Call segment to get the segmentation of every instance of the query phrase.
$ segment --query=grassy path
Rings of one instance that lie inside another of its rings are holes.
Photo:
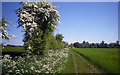
[[[100,72],[97,67],[96,67],[83,57],[79,55],[79,54],[72,50],[71,52],[72,52],[74,63],[77,65],[75,66],[77,70],[77,73],[100,73]]]
[[[90,62],[97,66],[98,67],[100,67],[98,68],[104,71],[104,73],[118,73],[118,69],[119,71],[118,66],[119,66],[118,61],[118,49],[116,48],[82,48],[84,49],[80,48],[73,48],[72,50],[74,51],[86,59],[90,61],[88,62]]]
[[[65,68],[60,72],[63,73],[71,73],[75,75],[77,75],[74,73],[76,73],[74,65],[73,58],[71,57],[73,57],[71,53],[71,49],[68,53],[68,57],[67,61],[65,65]]]
[[[77,75],[78,75],[79,72],[76,60],[74,57],[73,51],[72,53],[72,57],[74,65],[74,69],[75,69]]]
[[[101,72],[97,67],[92,64],[87,60],[76,52],[72,50],[70,50],[69,53],[68,60],[65,66],[65,69],[61,72],[64,73],[73,73],[78,75],[78,73],[101,73]]]

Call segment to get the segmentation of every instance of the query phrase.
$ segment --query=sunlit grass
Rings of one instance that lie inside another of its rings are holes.
[[[90,61],[96,65],[100,68],[104,70],[105,72],[114,73],[118,73],[118,49],[116,48],[73,48],[74,51],[76,51],[81,55],[86,58]]]
[[[24,51],[23,47],[4,47],[4,49],[2,49],[2,52],[24,52]]]
[[[63,73],[76,73],[74,65],[73,58],[71,53],[71,49],[68,53],[68,58],[66,63],[65,64],[65,68],[60,72]]]

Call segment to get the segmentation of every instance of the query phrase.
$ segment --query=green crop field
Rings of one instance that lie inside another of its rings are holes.
[[[73,48],[73,51],[77,52],[79,54],[84,57],[97,66],[104,71],[108,73],[118,73],[118,49],[116,48]]]
[[[2,52],[24,52],[23,47],[4,47],[6,48],[2,49]]]

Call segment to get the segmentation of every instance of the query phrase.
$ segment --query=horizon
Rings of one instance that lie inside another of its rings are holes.
[[[90,44],[95,43],[96,44],[100,44],[102,41],[98,43],[99,42],[92,42],[84,41],[87,42]],[[70,44],[68,45],[76,43],[77,42],[81,44],[83,43],[83,41],[81,42],[77,41],[72,43],[67,43]],[[23,45],[19,45],[9,44],[5,44],[5,46],[9,45],[20,46],[25,46]],[[107,43],[104,41],[105,44],[116,43],[117,41],[116,39],[116,42],[113,42]],[[120,40],[119,43],[120,45]]]
[[[105,41],[105,43],[116,43],[114,42],[118,41],[118,2],[53,2],[54,5],[59,6],[61,6],[56,10],[58,10],[61,17],[60,18],[60,22],[62,23],[57,26],[57,30],[58,31],[54,32],[54,35],[58,33],[63,34],[63,36],[66,37],[62,40],[68,42],[70,45],[70,43],[79,42],[83,42],[84,40],[89,42],[90,43],[99,43],[103,41]],[[16,12],[15,14],[15,9],[16,9],[22,6],[17,2],[3,2],[2,5],[2,17],[5,16],[6,16],[6,20],[11,21],[17,27],[18,25],[16,22],[18,18]],[[7,43],[5,44],[18,45],[23,45],[23,43],[22,41],[24,33],[20,31],[24,30],[23,29],[22,27],[18,28],[10,26],[8,33],[16,35],[16,38],[10,38],[10,41]],[[3,42],[8,42],[4,40],[3,40]]]

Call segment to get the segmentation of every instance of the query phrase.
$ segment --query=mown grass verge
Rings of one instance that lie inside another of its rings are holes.
[[[67,62],[65,64],[65,68],[60,72],[63,73],[65,73],[63,74],[68,73],[75,74],[76,75],[74,64],[71,52],[71,50],[69,50],[68,55]]]

